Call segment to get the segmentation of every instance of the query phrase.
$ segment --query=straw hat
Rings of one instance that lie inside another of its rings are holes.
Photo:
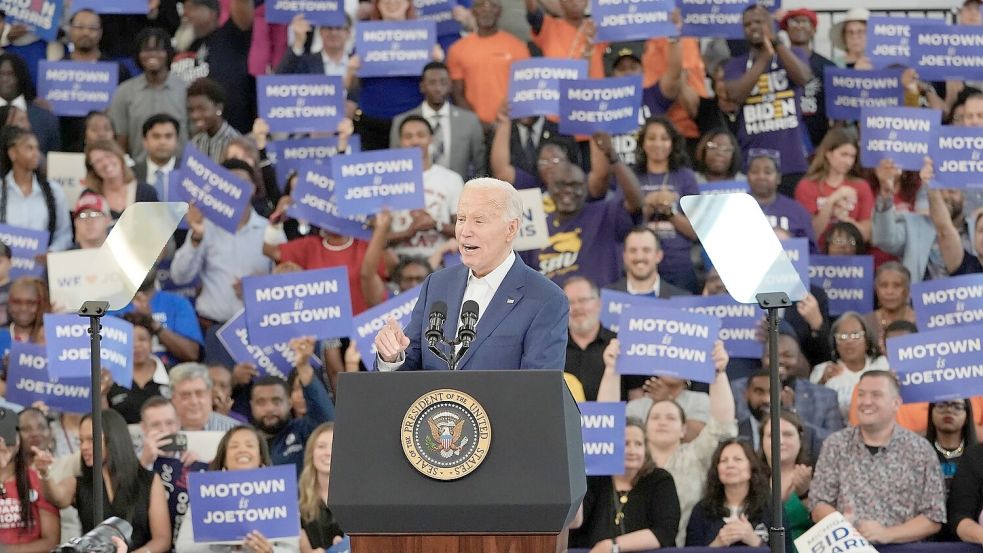
[[[846,12],[845,17],[840,21],[833,25],[829,34],[830,40],[835,48],[845,51],[846,47],[843,37],[844,26],[847,22],[854,21],[859,21],[868,22],[871,13],[865,8],[859,7],[855,7]]]

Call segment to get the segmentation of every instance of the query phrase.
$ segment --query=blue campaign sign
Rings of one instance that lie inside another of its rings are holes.
[[[248,209],[252,194],[252,184],[244,181],[224,168],[216,164],[209,158],[191,145],[185,145],[183,164],[177,189],[178,198],[191,204],[200,209],[205,218],[234,235],[244,213]]]
[[[114,62],[94,62],[48,61],[41,60],[39,64],[39,85],[38,96],[50,102],[54,115],[63,116],[83,117],[92,111],[104,111],[109,105],[114,92],[118,85],[118,77],[119,65]]]
[[[266,14],[265,18],[268,23],[278,23],[289,24],[297,14],[303,14],[305,19],[314,25],[339,27],[345,25],[344,3],[340,0],[266,0]]]
[[[730,180],[728,181],[718,181],[703,183],[699,184],[699,188],[700,194],[719,194],[742,193],[750,193],[749,185],[747,181]]]
[[[245,311],[240,311],[222,326],[216,334],[225,349],[236,363],[249,363],[255,366],[261,375],[275,376],[286,380],[294,367],[295,356],[288,342],[279,343],[265,346],[255,345],[250,341],[246,322]],[[310,360],[311,365],[316,369],[321,368],[321,363],[317,356],[312,356]]]
[[[19,23],[26,25],[30,31],[46,42],[52,42],[56,40],[61,18],[63,0],[0,0],[0,8],[6,15],[6,24]]]
[[[667,301],[653,296],[637,295],[602,288],[600,298],[602,303],[600,317],[600,321],[603,326],[616,333],[619,331],[619,323],[623,309],[630,305],[637,304],[660,306],[668,306]]]
[[[250,531],[258,531],[267,539],[296,537],[300,533],[296,468],[291,464],[246,470],[209,471],[188,474],[188,488],[192,527],[195,543],[242,541]]]
[[[37,344],[21,342],[13,342],[10,349],[8,363],[6,399],[12,402],[27,406],[31,405],[37,401],[42,401],[48,406],[57,410],[73,413],[86,413],[91,411],[91,400],[90,396],[91,382],[89,377],[53,379],[48,373],[45,346]]]
[[[291,195],[293,201],[287,210],[288,216],[300,220],[306,221],[315,226],[343,235],[367,240],[371,238],[372,231],[368,224],[368,219],[363,216],[348,218],[340,216],[334,197],[334,181],[331,177],[330,160],[326,159],[321,162],[308,162],[299,168],[298,179]]]
[[[459,34],[461,30],[461,24],[453,17],[453,8],[459,4],[454,0],[412,0],[416,10],[417,20],[422,20],[434,22],[438,36],[442,36],[452,34]]]
[[[901,168],[916,171],[921,169],[925,157],[929,155],[929,145],[933,135],[941,121],[941,111],[918,108],[862,108],[860,117],[861,163],[864,167],[875,167],[883,159],[890,159]]]
[[[73,14],[83,9],[88,9],[100,14],[129,14],[146,15],[149,11],[149,2],[146,0],[72,0],[71,7]]]
[[[48,369],[49,376],[60,378],[84,378],[91,374],[89,322],[74,314],[44,314],[45,347],[49,362]],[[131,387],[133,367],[133,324],[113,316],[107,316],[102,318],[100,353],[102,367],[111,372],[114,382],[125,388]]]
[[[824,70],[824,87],[827,114],[830,119],[852,121],[859,120],[863,108],[881,108],[904,106],[904,90],[901,83],[901,69],[872,70],[860,70],[844,69],[832,67]]]
[[[352,321],[351,338],[354,342],[364,363],[368,367],[372,367],[376,352],[374,341],[376,335],[392,316],[401,327],[405,327],[409,321],[413,310],[417,302],[420,289],[420,285],[412,289],[398,294],[386,301],[354,317]]]
[[[810,262],[810,255],[809,240],[806,238],[789,238],[781,241],[782,246],[804,285],[810,283],[810,274],[809,270]]]
[[[622,134],[635,131],[638,126],[638,115],[642,100],[642,81],[640,75],[623,77],[591,80],[560,81],[560,110],[561,116],[559,124],[560,132],[566,134],[591,134],[597,131],[607,132],[611,134]]]
[[[4,224],[0,224],[0,240],[9,247],[11,254],[11,262],[10,279],[15,280],[21,276],[41,276],[45,267],[37,262],[37,256],[44,255],[48,249],[49,233],[45,231],[38,231]]]
[[[952,126],[941,126],[931,142],[930,153],[934,167],[935,177],[928,185],[933,188],[954,188],[983,187],[983,129],[974,127]]]
[[[267,75],[259,76],[256,81],[259,116],[267,122],[272,132],[296,133],[309,132],[321,132],[327,129],[334,129],[343,118],[346,94],[340,77],[323,75],[308,75]]]
[[[875,68],[880,69],[895,65],[910,66],[911,50],[913,34],[912,27],[938,24],[941,20],[909,18],[894,16],[872,16],[867,21],[867,43],[866,54]]]
[[[637,303],[623,308],[619,325],[620,353],[617,362],[617,370],[620,374],[661,375],[709,383],[714,380],[715,370],[712,358],[713,345],[718,336],[721,323],[714,317],[678,309]]]
[[[836,317],[847,311],[866,313],[873,310],[873,256],[841,256],[811,255],[809,271],[811,284],[823,288],[829,298],[829,314]]]
[[[355,29],[356,33],[356,44],[355,49],[362,62],[358,72],[358,77],[419,76],[424,66],[431,61],[432,51],[436,41],[436,25],[434,21],[418,21],[396,21],[392,22],[374,21],[359,22]]]
[[[744,39],[742,15],[745,9],[754,4],[751,0],[681,0],[679,6],[683,23],[682,36]]]
[[[641,40],[657,37],[677,36],[679,32],[669,16],[676,6],[675,0],[591,0],[591,18],[595,22],[597,41],[618,41]]]
[[[887,353],[892,370],[896,372],[900,382],[902,396],[905,403],[920,402],[937,402],[983,395],[983,326],[977,325],[922,332],[889,338],[887,342]]]
[[[331,268],[273,275],[243,277],[242,284],[249,340],[254,344],[262,346],[288,342],[293,338],[311,335],[323,339],[349,336],[352,311],[347,268],[343,266]]]
[[[978,324],[983,324],[983,273],[973,274],[923,281],[911,285],[911,297],[916,316],[918,328],[922,330],[931,330]]]
[[[587,476],[624,475],[625,451],[626,402],[579,402],[578,406],[580,410],[583,447]]]
[[[268,144],[267,150],[270,160],[275,166],[277,180],[282,191],[285,186],[291,172],[298,172],[300,168],[311,164],[320,165],[339,153],[337,135],[332,137],[295,139],[273,141]],[[348,140],[348,146],[343,152],[348,153],[360,151],[360,135],[351,135]],[[326,174],[330,174],[330,169],[326,169]]]
[[[766,314],[756,305],[739,303],[728,294],[706,296],[678,296],[668,300],[671,306],[706,315],[719,319],[721,324],[718,338],[724,342],[725,349],[731,357],[760,359],[763,352],[763,342],[757,338],[757,331],[760,321]]]
[[[545,115],[559,115],[560,81],[584,79],[588,77],[588,60],[574,60],[538,57],[512,62],[508,96],[509,100],[509,114],[513,119],[525,117]]]
[[[334,195],[340,216],[345,217],[374,214],[386,208],[393,211],[425,208],[422,152],[417,148],[401,148],[397,149],[378,150],[336,157],[331,163],[332,177],[335,183]]]
[[[912,42],[910,65],[917,69],[919,78],[926,81],[961,80],[976,80],[983,79],[983,36],[976,25],[946,25],[943,21],[933,25],[926,25],[913,28],[914,38]]]

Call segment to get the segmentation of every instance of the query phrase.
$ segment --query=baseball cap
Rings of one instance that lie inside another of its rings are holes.
[[[787,11],[780,21],[780,28],[787,31],[788,20],[797,17],[807,17],[810,21],[813,28],[814,29],[818,27],[818,19],[817,15],[814,11],[804,8],[795,9]]]
[[[94,211],[103,213],[107,217],[111,216],[110,208],[107,201],[103,196],[92,193],[80,195],[73,211],[73,217],[77,217],[82,211]]]
[[[625,57],[631,57],[641,63],[645,46],[645,41],[627,41],[625,42],[617,42],[609,44],[605,49],[603,57],[604,70],[606,75],[610,75],[619,61]]]

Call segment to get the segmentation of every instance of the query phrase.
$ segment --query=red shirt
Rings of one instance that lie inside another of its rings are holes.
[[[32,469],[28,469],[28,480],[30,489],[31,503],[32,525],[26,528],[21,526],[21,508],[15,479],[11,479],[3,483],[5,493],[4,497],[0,498],[0,544],[9,545],[28,543],[41,538],[40,510],[44,510],[58,516],[58,510],[43,497],[41,482],[36,472]]]
[[[802,179],[798,184],[795,191],[795,199],[814,217],[836,188],[831,187],[824,181],[819,182],[808,179]],[[874,206],[874,198],[869,183],[861,179],[847,178],[840,186],[847,186],[857,191],[857,201],[848,214],[854,221],[861,222],[871,220]],[[837,222],[834,214],[830,219],[828,227]],[[816,237],[821,241],[826,228]]]
[[[312,235],[285,243],[279,246],[281,262],[295,262],[305,270],[310,270],[342,266],[347,267],[353,314],[359,314],[368,308],[361,286],[359,274],[368,246],[368,242],[356,239],[347,247],[337,251],[328,249],[323,245],[321,236]],[[386,278],[384,262],[380,259],[378,273],[381,278]]]

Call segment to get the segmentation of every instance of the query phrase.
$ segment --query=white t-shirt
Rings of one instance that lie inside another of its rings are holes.
[[[392,247],[399,256],[417,256],[428,257],[449,239],[438,230],[441,225],[453,223],[451,215],[456,213],[458,202],[464,186],[464,182],[458,173],[438,165],[432,165],[423,175],[426,210],[437,224],[438,228],[418,232],[409,239]],[[392,232],[401,232],[411,227],[413,219],[410,211],[393,212]]]
[[[860,371],[845,370],[835,377],[827,381],[825,386],[837,392],[839,408],[845,420],[848,420],[850,406],[854,389],[863,373],[873,370],[888,370],[887,358],[880,356],[875,359],[867,357],[865,365]],[[810,382],[818,384],[828,366],[834,362],[830,361],[815,366],[810,376]]]

